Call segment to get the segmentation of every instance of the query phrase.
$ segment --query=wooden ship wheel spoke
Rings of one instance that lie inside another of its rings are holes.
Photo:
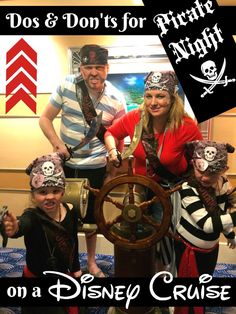
[[[110,228],[117,223],[124,221],[123,220],[123,219],[122,215],[120,215],[118,216],[110,222],[109,220],[106,224],[107,229],[108,228]]]
[[[160,223],[155,221],[151,218],[145,215],[143,215],[142,220],[143,222],[148,224],[155,228],[157,231],[159,227],[160,229]]]

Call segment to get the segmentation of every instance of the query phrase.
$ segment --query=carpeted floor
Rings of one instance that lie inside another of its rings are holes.
[[[23,267],[25,263],[25,249],[5,248],[0,248],[0,277],[20,277],[22,274]],[[105,255],[98,255],[96,256],[98,265],[105,274],[111,277],[114,275],[114,270],[113,266],[114,264],[114,260],[113,256]],[[236,264],[226,264],[220,263],[219,265],[218,263],[214,275],[216,277],[236,277]],[[236,308],[225,308],[214,307],[210,308],[207,308],[207,314],[236,314]],[[20,314],[20,308],[10,308],[8,309],[4,308],[0,308],[0,314],[10,314],[14,313],[16,314]],[[106,314],[108,310],[107,308],[89,308],[88,313],[91,314]],[[84,272],[86,269],[86,263],[87,257],[86,253],[82,253],[80,256],[81,267]]]
[[[0,248],[0,277],[20,277],[22,274],[23,267],[25,263],[25,250],[23,249],[7,248]],[[100,266],[104,273],[105,273],[109,276],[113,276],[114,272],[113,267],[113,256],[105,255],[98,255],[96,256],[98,265]],[[81,267],[83,271],[86,271],[87,258],[87,254],[86,253],[82,253],[81,255],[80,253],[80,259]]]

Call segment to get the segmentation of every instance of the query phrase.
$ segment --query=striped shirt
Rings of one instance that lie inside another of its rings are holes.
[[[190,186],[187,182],[184,182],[182,186],[182,190],[179,191],[181,198],[181,216],[176,228],[178,234],[190,243],[195,246],[205,249],[209,249],[213,247],[219,242],[220,233],[222,232],[226,238],[234,238],[235,235],[233,231],[234,224],[235,220],[233,216],[235,214],[227,214],[227,209],[226,211],[225,205],[227,197],[228,182],[226,179],[220,192],[216,197],[217,203],[221,209],[220,215],[210,215],[203,204],[197,191],[194,187]]]
[[[76,96],[76,75],[68,75],[60,86],[58,86],[55,92],[51,96],[50,100],[51,104],[57,108],[61,109],[61,117],[60,136],[63,142],[70,147],[73,147],[79,144],[82,138],[88,133],[89,127],[82,113],[81,107]],[[106,128],[113,124],[115,120],[121,117],[125,112],[126,105],[123,95],[109,82],[105,80],[105,87],[103,93],[98,102],[94,102],[94,107],[98,115],[102,110],[102,123]],[[92,169],[104,167],[106,164],[106,151],[105,147],[97,137],[94,137],[88,144],[80,150],[75,152],[73,157],[66,163],[70,168],[85,169]]]

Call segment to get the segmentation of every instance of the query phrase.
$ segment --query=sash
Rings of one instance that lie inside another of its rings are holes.
[[[215,214],[222,212],[222,210],[219,206],[216,199],[215,190],[211,187],[207,188],[198,183],[194,177],[194,174],[193,174],[189,176],[188,180],[188,184],[193,187],[196,188],[197,191],[201,200],[205,206],[208,213],[212,215]]]
[[[96,117],[97,115],[95,108],[94,108],[92,100],[89,95],[85,82],[82,78],[78,77],[76,79],[76,94],[77,100],[80,106],[85,119],[89,126],[90,126],[92,119]],[[104,144],[104,135],[106,131],[106,128],[101,124],[99,129],[96,135],[100,141]],[[82,97],[80,97],[80,93],[79,92],[78,87],[81,89],[82,93]]]
[[[45,238],[48,248],[50,254],[50,258],[48,260],[48,266],[56,271],[56,265],[58,260],[62,261],[65,266],[69,269],[71,268],[73,260],[73,255],[75,247],[73,240],[66,229],[61,225],[43,213],[40,209],[36,208],[29,208],[25,210],[30,212],[37,216],[40,219],[45,236]],[[55,257],[54,254],[55,250],[57,252]]]
[[[149,175],[152,176],[155,174],[159,176],[165,182],[170,182],[174,184],[176,184],[182,181],[182,178],[176,175],[171,172],[161,163],[159,158],[158,157],[156,152],[158,144],[156,139],[155,138],[153,133],[148,134],[144,131],[143,130],[142,137],[142,144],[144,148],[146,154],[146,158],[148,162],[148,167]]]

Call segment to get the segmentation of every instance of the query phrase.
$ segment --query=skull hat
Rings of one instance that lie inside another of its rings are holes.
[[[65,177],[62,165],[63,164],[63,160],[60,154],[55,152],[50,154],[41,156],[42,157],[37,158],[26,168],[26,172],[30,177],[30,182],[31,190],[36,190],[40,188],[47,187],[57,187],[65,190]]]
[[[201,141],[193,141],[186,144],[187,149],[191,156],[193,160],[194,167],[198,170],[204,172],[206,171],[210,173],[217,173],[223,171],[227,169],[228,157],[228,153],[234,153],[234,147],[227,143],[222,143],[206,140]]]
[[[178,89],[178,80],[174,71],[161,71],[159,72],[150,72],[146,77],[144,81],[145,85],[144,89],[146,90],[144,91],[157,89],[160,90],[164,90],[170,93],[170,94],[174,94]]]

